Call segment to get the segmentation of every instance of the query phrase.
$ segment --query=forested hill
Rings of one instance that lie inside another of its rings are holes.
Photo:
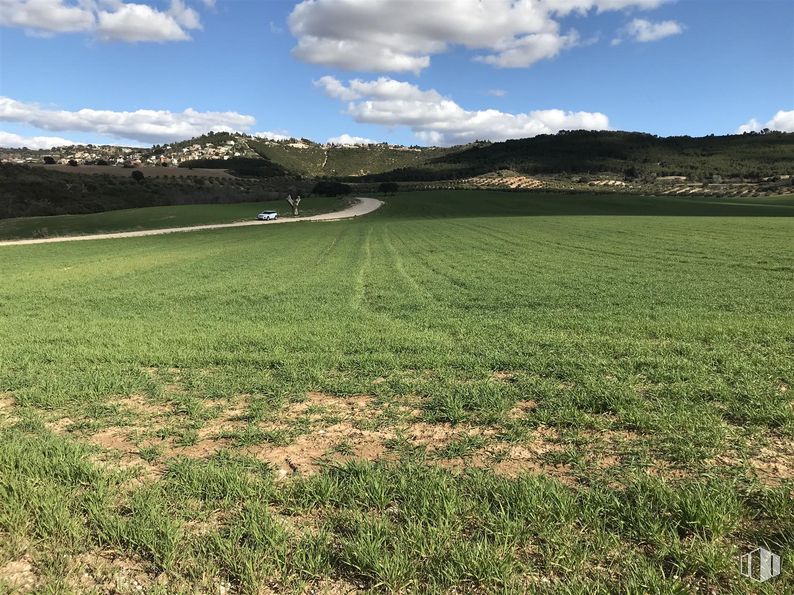
[[[607,174],[646,181],[663,176],[684,176],[691,181],[710,181],[718,177],[727,180],[755,181],[778,176],[794,175],[794,133],[773,132],[723,136],[691,137],[659,137],[645,133],[572,131],[502,142],[479,142],[447,148],[364,144],[350,146],[315,143],[306,139],[269,140],[235,133],[212,133],[183,142],[143,150],[107,146],[67,147],[46,151],[0,149],[0,160],[18,164],[41,164],[47,159],[76,166],[117,164],[126,158],[128,166],[175,165],[184,168],[211,168],[227,170],[234,175],[261,178],[293,176],[316,178],[342,178],[352,181],[410,181],[459,179],[507,169],[524,175],[563,174]]]
[[[460,178],[505,169],[527,174],[547,174],[612,173],[633,178],[665,176],[685,176],[692,180],[704,180],[719,176],[726,179],[758,180],[769,177],[794,174],[794,133],[777,133],[697,137],[659,137],[643,133],[574,131],[494,143],[483,143],[451,150],[443,155],[427,159],[422,165],[367,177],[380,180],[418,180]]]

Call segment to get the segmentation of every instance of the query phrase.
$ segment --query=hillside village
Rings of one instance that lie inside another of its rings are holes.
[[[132,147],[109,145],[75,145],[59,147],[47,150],[36,150],[24,148],[0,148],[0,163],[11,163],[21,165],[55,164],[62,165],[101,165],[125,167],[145,167],[160,166],[177,167],[187,162],[205,160],[228,160],[234,158],[260,158],[262,154],[250,146],[253,141],[260,146],[282,147],[296,150],[307,149],[354,149],[368,145],[362,144],[352,144],[316,143],[307,139],[271,139],[236,133],[211,133],[186,141],[163,145],[154,145],[150,148]],[[422,148],[383,144],[378,146],[404,151],[421,152]]]
[[[6,163],[25,164],[102,165],[128,167],[151,166],[167,166],[176,167],[184,162],[203,159],[216,159],[227,160],[232,157],[257,156],[243,140],[229,140],[219,145],[211,142],[195,143],[185,146],[167,145],[154,147],[147,149],[107,145],[81,145],[67,146],[49,150],[0,149],[0,162]]]

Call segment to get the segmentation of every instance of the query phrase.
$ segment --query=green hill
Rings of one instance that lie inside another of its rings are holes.
[[[225,179],[202,176],[146,175],[143,183],[134,182],[120,167],[99,168],[99,176],[84,164],[67,168],[69,173],[5,163],[0,172],[0,191],[6,199],[0,206],[0,218],[71,213],[87,213],[123,208],[209,202],[236,202],[278,198],[288,192],[306,194],[318,178],[334,178],[350,183],[365,183],[358,189],[370,192],[379,181],[420,182],[416,187],[435,186],[437,181],[450,181],[440,186],[466,185],[471,178],[494,172],[510,172],[510,176],[541,176],[542,182],[527,179],[501,184],[508,188],[544,188],[568,191],[587,190],[599,180],[625,180],[620,187],[609,187],[610,191],[687,194],[696,193],[749,196],[790,193],[794,176],[794,132],[700,137],[659,137],[644,133],[575,131],[493,143],[481,142],[449,148],[396,146],[383,144],[347,146],[320,144],[304,139],[270,140],[234,133],[213,133],[178,143],[139,151],[142,163],[168,163],[180,157],[180,168],[215,168]],[[41,164],[41,151],[3,150],[0,158]],[[654,183],[670,176],[678,176],[681,187]],[[96,155],[122,150],[118,147],[93,147]],[[481,182],[489,187],[500,187],[498,179]],[[706,181],[713,186],[708,191],[698,186]]]
[[[659,137],[643,133],[573,131],[494,143],[483,143],[449,150],[444,154],[426,159],[424,163],[383,174],[367,176],[371,180],[435,180],[466,177],[503,169],[531,175],[543,174],[612,173],[634,178],[653,176],[685,176],[696,181],[718,176],[731,179],[760,180],[764,178],[794,174],[794,134],[780,133],[698,137]]]
[[[65,171],[57,170],[52,166],[31,166],[0,163],[0,219],[22,217],[93,213],[123,209],[185,204],[256,202],[282,199],[285,189],[295,187],[295,191],[304,194],[311,188],[311,182],[296,180],[292,177],[233,177],[219,171],[216,176],[206,170],[192,172],[185,170],[183,175],[163,174],[164,168],[131,169],[111,167],[98,168],[75,167]],[[143,174],[142,180],[133,179],[132,172]]]
[[[444,157],[456,149],[408,147],[401,147],[382,144],[349,146],[331,145],[322,145],[303,139],[291,142],[277,142],[254,139],[248,141],[248,145],[263,158],[299,175],[341,177],[358,176],[382,173],[403,168],[425,166],[430,160]]]

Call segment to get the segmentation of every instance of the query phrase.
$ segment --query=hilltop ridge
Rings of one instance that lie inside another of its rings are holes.
[[[171,167],[205,167],[235,170],[235,160],[256,160],[273,163],[277,167],[279,175],[286,174],[317,176],[363,176],[421,164],[429,158],[439,157],[461,147],[447,148],[394,145],[386,143],[356,143],[350,144],[318,143],[305,138],[266,138],[240,133],[213,132],[190,139],[146,148],[117,145],[74,145],[45,150],[0,148],[0,162],[35,165],[47,163],[65,165],[98,165],[140,167],[166,166]]]
[[[316,142],[303,138],[265,138],[238,133],[214,132],[183,141],[148,148],[100,145],[78,145],[49,150],[0,149],[0,161],[21,164],[61,163],[77,166],[88,165],[197,167],[229,170],[233,173],[263,177],[298,176],[347,178],[351,181],[423,181],[456,180],[503,170],[511,170],[523,175],[596,174],[609,173],[630,179],[650,180],[659,177],[680,176],[692,181],[711,181],[715,179],[753,181],[794,174],[794,133],[775,132],[703,137],[660,137],[646,133],[611,131],[566,131],[556,134],[496,142],[483,141],[450,147],[401,146],[384,143],[342,145]]]

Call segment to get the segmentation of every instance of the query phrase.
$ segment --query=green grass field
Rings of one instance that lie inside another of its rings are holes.
[[[256,593],[299,592],[701,593],[794,592],[794,409],[790,387],[794,376],[794,200],[774,198],[759,202],[474,192],[427,193],[392,196],[384,208],[361,220],[225,230],[131,239],[0,248],[0,582],[38,592]],[[761,585],[739,575],[736,555],[762,545],[782,556],[782,575]]]
[[[273,202],[254,202],[223,204],[204,204],[152,207],[111,211],[91,214],[0,219],[0,240],[50,237],[177,227],[251,220],[262,210],[276,210],[281,217],[291,217],[291,207],[284,201]],[[320,197],[303,199],[301,206],[301,215],[306,216],[343,209],[349,203],[344,199]]]

